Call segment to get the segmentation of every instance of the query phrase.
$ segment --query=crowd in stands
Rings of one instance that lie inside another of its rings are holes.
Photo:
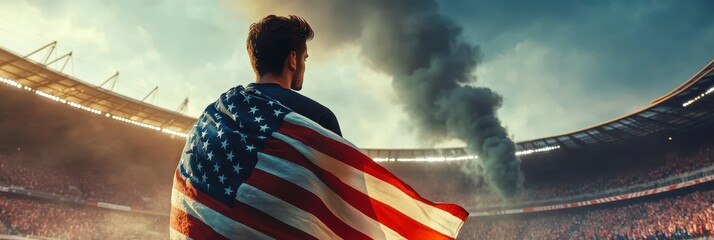
[[[673,153],[665,156],[664,163],[635,165],[624,169],[614,169],[610,172],[591,178],[583,178],[573,182],[561,182],[558,184],[550,184],[547,186],[534,186],[526,190],[521,198],[524,200],[539,200],[557,197],[571,196],[586,193],[602,192],[608,190],[646,183],[689,172],[714,165],[714,156],[711,148],[707,147],[690,155],[685,155]]]
[[[168,212],[171,187],[170,179],[161,182],[157,181],[146,181],[146,178],[133,177],[120,177],[104,172],[86,170],[89,166],[83,166],[84,170],[74,170],[70,167],[64,166],[45,166],[23,156],[16,156],[0,155],[0,186],[13,186],[31,190],[92,201],[100,201],[156,211]]]
[[[707,237],[714,237],[714,190],[704,190],[674,197],[668,197],[649,201],[617,206],[602,206],[590,209],[577,209],[566,212],[541,213],[533,215],[516,215],[491,218],[472,218],[467,221],[458,237],[465,239],[616,239],[689,239]]]
[[[162,181],[148,181],[143,177],[121,177],[89,169],[74,170],[70,167],[46,166],[19,156],[0,154],[0,185],[22,187],[26,189],[94,201],[101,201],[168,213],[171,188],[170,176]],[[522,194],[510,200],[509,204],[572,196],[585,193],[594,193],[654,181],[705,167],[714,165],[714,155],[711,148],[707,147],[694,154],[687,155],[671,154],[660,164],[643,164],[624,169],[616,169],[611,172],[565,182],[544,184],[527,184]],[[391,169],[399,176],[428,198],[446,202],[454,202],[471,207],[480,208],[503,204],[500,197],[483,184],[482,186],[464,185],[458,183],[471,180],[453,180],[463,175],[455,165],[435,164],[428,166],[428,170],[398,172],[401,168]]]
[[[506,218],[481,219],[468,221],[460,236],[467,239],[677,239],[684,236],[710,236],[714,229],[714,212],[712,206],[714,191],[706,191],[675,198],[670,198],[618,207],[593,209],[582,212]],[[93,171],[91,166],[84,166],[80,171],[68,166],[39,164],[26,156],[6,155],[0,154],[0,186],[11,186],[85,200],[107,202],[168,213],[170,206],[171,181],[150,181],[137,177],[122,177],[122,172],[132,170],[117,170],[117,174],[109,174],[105,171]],[[0,196],[0,233],[47,236],[75,239],[99,239],[108,236],[118,236],[122,239],[143,239],[164,238],[167,228],[166,217],[160,218],[49,202]],[[522,195],[515,198],[514,203],[549,199],[603,191],[661,179],[714,165],[712,148],[704,148],[695,153],[686,155],[671,154],[657,164],[648,164],[615,169],[611,172],[572,181],[543,185],[527,185]],[[452,174],[459,171],[458,163],[429,165],[427,171],[412,171],[407,168],[390,168],[425,197],[439,201],[456,203],[469,207],[485,207],[499,204],[501,199],[484,185],[474,188],[469,179],[454,180],[463,174]]]
[[[555,183],[539,184],[527,183],[522,193],[504,204],[501,198],[484,183],[479,186],[465,186],[461,183],[472,180],[459,180],[458,176],[463,175],[456,164],[437,166],[433,166],[415,171],[404,171],[399,168],[390,169],[427,198],[445,202],[452,202],[471,207],[480,208],[500,205],[516,205],[520,203],[558,198],[575,196],[580,194],[604,192],[609,190],[631,186],[663,179],[706,167],[714,166],[714,152],[709,146],[691,154],[684,155],[674,153],[666,156],[656,164],[639,164],[621,168],[613,168],[606,172],[598,172],[597,175],[585,176],[567,181],[562,181]]]
[[[62,239],[168,239],[168,218],[126,213],[84,206],[77,206],[34,199],[25,199],[0,196],[0,234],[34,236]]]

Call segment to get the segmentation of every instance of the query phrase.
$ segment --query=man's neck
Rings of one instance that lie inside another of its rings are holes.
[[[289,89],[291,89],[291,85],[290,80],[287,76],[278,76],[271,74],[266,74],[265,76],[259,77],[259,75],[256,79],[256,83],[272,83],[277,84],[284,88]]]

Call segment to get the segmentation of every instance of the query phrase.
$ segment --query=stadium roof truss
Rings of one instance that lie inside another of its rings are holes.
[[[180,133],[185,133],[191,128],[196,119],[176,112],[145,103],[103,88],[86,83],[80,80],[50,68],[46,65],[21,56],[6,49],[0,48],[0,76],[32,89],[38,94],[60,101],[69,102],[100,111],[103,115],[127,122],[131,122],[137,125],[150,126],[156,130],[173,131]]]

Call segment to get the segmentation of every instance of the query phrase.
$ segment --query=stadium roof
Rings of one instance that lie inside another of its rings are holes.
[[[691,78],[670,92],[652,101],[648,106],[625,115],[587,128],[563,134],[518,143],[519,147],[530,149],[556,144],[569,149],[578,149],[611,142],[621,142],[657,133],[666,133],[689,128],[693,128],[711,124],[714,120],[714,100],[704,97],[714,91],[714,62],[713,60]]]
[[[654,134],[665,134],[712,124],[714,120],[714,98],[704,96],[714,95],[714,60],[692,77],[670,92],[652,101],[648,106],[618,118],[603,122],[587,128],[567,133],[517,143],[517,155],[527,155],[547,152],[553,150],[576,150],[609,143],[623,142]],[[175,135],[182,135],[189,131],[196,119],[177,112],[161,108],[84,82],[5,49],[0,48],[0,76],[25,86],[39,94],[57,101],[65,101],[70,105],[94,112],[100,112],[108,117]],[[379,161],[399,160],[404,161],[443,161],[471,159],[463,148],[431,149],[363,149],[367,154]]]
[[[62,101],[76,107],[137,125],[172,133],[176,132],[180,133],[187,132],[197,119],[189,117],[177,112],[165,109],[139,101],[135,99],[84,82],[80,80],[50,68],[45,65],[22,56],[0,47],[0,76],[20,84],[27,89],[31,89],[39,95],[58,101]]]

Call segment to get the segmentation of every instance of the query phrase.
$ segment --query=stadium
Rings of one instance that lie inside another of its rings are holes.
[[[459,234],[459,239],[696,239],[714,236],[714,163],[712,154],[714,125],[714,83],[714,62],[710,62],[678,87],[637,111],[579,130],[517,143],[517,154],[521,159],[526,181],[522,194],[504,201],[482,181],[473,181],[461,173],[465,161],[478,161],[460,148],[436,149],[363,149],[365,153],[408,183],[421,194],[430,199],[466,206],[471,215]],[[158,107],[82,81],[49,67],[48,60],[36,61],[24,55],[0,48],[0,156],[0,239],[164,239],[168,237],[167,229],[172,179],[186,135],[197,119],[178,112]]]

